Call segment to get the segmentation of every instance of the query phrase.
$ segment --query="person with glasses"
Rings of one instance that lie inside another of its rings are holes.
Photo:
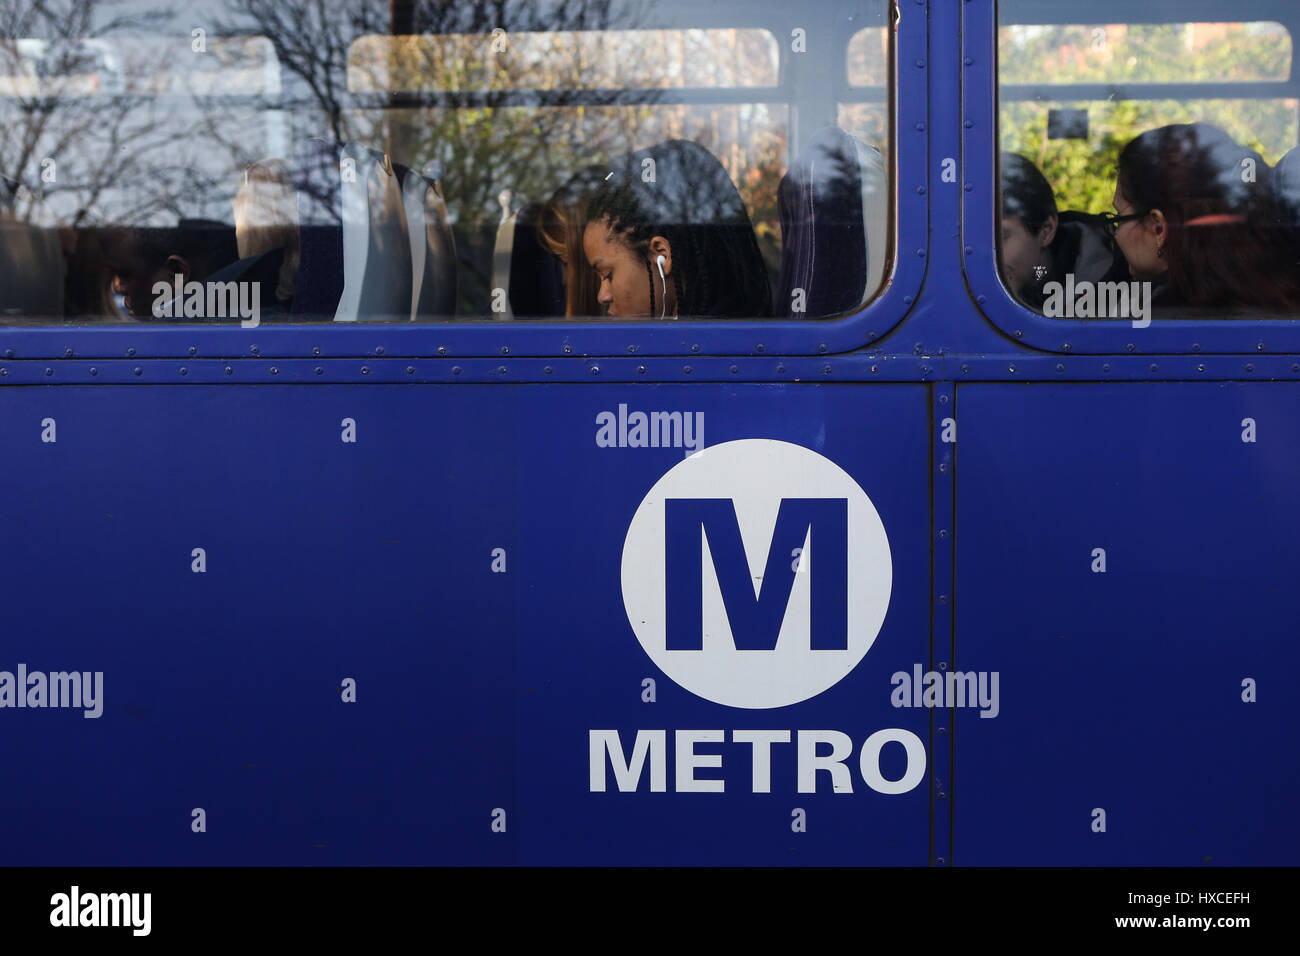
[[[1289,222],[1271,187],[1271,171],[1261,155],[1243,146],[1218,127],[1202,123],[1169,125],[1140,134],[1120,152],[1113,203],[1116,213],[1105,216],[1106,226],[1126,259],[1132,279],[1153,282],[1153,304],[1212,309],[1247,308],[1286,312],[1300,310],[1300,258]]]
[[[1031,308],[1042,312],[1045,284],[1055,281],[1064,284],[1067,273],[1073,273],[1075,280],[1102,281],[1123,273],[1124,267],[1109,240],[1102,217],[1071,211],[1058,213],[1052,187],[1037,166],[1023,155],[1004,151],[1001,155],[1001,194],[1000,265],[1003,281],[1013,294]]]

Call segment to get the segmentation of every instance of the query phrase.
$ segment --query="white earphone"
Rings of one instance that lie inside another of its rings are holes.
[[[666,256],[660,255],[656,258],[656,263],[661,280],[662,289],[661,320],[666,316],[666,280],[663,269],[663,264]]]

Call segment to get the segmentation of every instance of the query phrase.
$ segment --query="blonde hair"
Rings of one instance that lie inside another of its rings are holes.
[[[233,199],[238,256],[243,259],[283,247],[284,255],[275,292],[279,300],[286,301],[293,298],[299,262],[299,232],[295,198],[289,164],[283,159],[271,158],[252,163],[246,167],[243,180]]]
[[[564,185],[559,188],[543,208],[538,224],[538,237],[543,248],[564,262],[566,293],[566,316],[599,316],[605,313],[598,301],[599,286],[595,273],[586,260],[583,244],[587,205],[591,195],[599,185],[607,171],[602,167],[591,166],[579,171]]]

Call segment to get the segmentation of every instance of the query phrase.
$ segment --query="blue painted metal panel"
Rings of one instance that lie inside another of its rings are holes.
[[[857,749],[872,731],[902,727],[929,744],[928,713],[891,707],[889,674],[927,660],[930,588],[925,386],[736,385],[640,386],[81,386],[5,388],[0,414],[6,626],[0,669],[103,671],[103,717],[85,720],[77,710],[5,709],[0,763],[24,768],[21,783],[0,795],[0,862],[21,864],[704,863],[926,863],[931,814],[926,784],[894,796],[867,790],[857,769]],[[703,412],[709,449],[735,439],[768,438],[808,447],[846,470],[873,501],[889,537],[894,584],[882,632],[863,661],[845,679],[803,703],[762,711],[723,706],[688,693],[655,668],[631,630],[620,591],[619,564],[628,525],[646,491],[684,457],[681,448],[597,448],[595,416],[620,405]],[[839,730],[853,739],[853,793],[796,791],[794,743],[773,746],[771,794],[751,792],[750,746],[731,742],[733,729]],[[589,791],[588,731],[618,728],[629,746],[638,729],[668,729],[668,792]],[[674,793],[672,730],[725,729],[727,743],[698,749],[723,755],[724,793]],[[901,747],[881,755],[886,779],[902,776]],[[191,833],[192,808],[207,810],[207,833]],[[641,701],[643,677],[658,679],[657,702]],[[493,548],[506,550],[507,573],[491,572]],[[791,832],[793,809],[807,812],[807,833]],[[357,680],[357,703],[340,700],[346,677]],[[341,441],[343,419],[356,420],[356,444]],[[492,832],[491,812],[506,810],[507,832]],[[193,572],[193,548],[205,548],[206,572]],[[55,420],[55,443],[42,442],[43,419]]]
[[[1165,383],[1151,384],[958,385],[956,634],[957,668],[1000,672],[1001,711],[994,720],[957,710],[954,861],[961,864],[1279,865],[1300,859],[1300,829],[1288,807],[1300,770],[1287,727],[1298,701],[1292,675],[1300,663],[1292,626],[1300,520],[1291,504],[1300,474],[1300,391],[1295,384]],[[1258,702],[1243,702],[1243,679],[1258,681]],[[1096,808],[1106,810],[1106,832],[1093,832]],[[1242,441],[1247,417],[1256,422],[1256,441]],[[1105,572],[1094,571],[1098,548],[1105,550]]]

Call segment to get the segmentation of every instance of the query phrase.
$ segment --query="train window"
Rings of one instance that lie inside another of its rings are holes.
[[[888,184],[890,31],[885,0],[846,0],[795,18],[778,0],[721,3],[553,2],[520,5],[211,0],[184,22],[168,14],[113,15],[102,0],[75,0],[72,21],[35,6],[20,35],[0,35],[0,269],[24,277],[0,296],[2,323],[391,322],[838,318],[857,311],[883,287],[892,241]]]
[[[1300,148],[1300,99],[1292,79],[1293,40],[1287,25],[1276,20],[1190,21],[1181,2],[1145,4],[1134,22],[1053,22],[1065,8],[1052,0],[1022,0],[999,4],[998,44],[1001,216],[998,251],[1002,281],[1027,307],[1053,318],[1133,320],[1138,326],[1152,318],[1295,318],[1300,311]],[[1249,3],[1232,13],[1250,13]]]

